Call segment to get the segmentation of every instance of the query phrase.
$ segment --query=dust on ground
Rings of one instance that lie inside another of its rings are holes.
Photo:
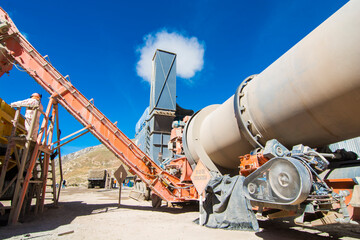
[[[130,189],[123,189],[121,199],[121,207],[118,209],[118,190],[91,189],[70,187],[62,190],[58,208],[47,207],[43,214],[13,226],[0,227],[0,239],[117,239],[148,240],[155,239],[159,240],[164,239],[186,240],[193,239],[199,240],[222,239],[271,239],[275,240],[292,239],[360,239],[360,229],[349,228],[345,226],[329,227],[321,230],[301,227],[293,225],[290,221],[259,221],[260,232],[236,231],[217,229],[212,229],[198,225],[192,222],[198,217],[198,210],[196,206],[186,206],[182,208],[168,208],[165,204],[160,208],[156,209],[151,207],[151,202],[138,202],[128,197]]]

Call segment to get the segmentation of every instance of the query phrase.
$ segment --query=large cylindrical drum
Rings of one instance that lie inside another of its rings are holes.
[[[262,72],[258,75],[251,77],[243,82],[234,95],[221,105],[213,107],[204,114],[200,112],[192,117],[185,130],[184,138],[186,155],[192,162],[196,162],[200,159],[210,159],[215,166],[233,170],[239,166],[238,156],[246,154],[255,148],[263,146],[269,139],[276,139],[288,148],[299,143],[313,147],[322,146],[354,137],[360,135],[360,16],[360,1],[350,1],[302,40]]]

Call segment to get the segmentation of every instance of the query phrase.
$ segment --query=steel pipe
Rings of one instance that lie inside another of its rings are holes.
[[[222,167],[228,169],[238,168],[239,163],[238,156],[246,154],[252,150],[263,145],[269,140],[274,138],[288,147],[301,143],[313,147],[322,146],[354,137],[360,135],[360,40],[360,1],[352,0],[345,5],[261,73],[244,81],[233,96],[221,105],[206,108],[193,116],[186,126],[184,136],[186,157],[195,163],[200,159],[210,160],[217,168]]]

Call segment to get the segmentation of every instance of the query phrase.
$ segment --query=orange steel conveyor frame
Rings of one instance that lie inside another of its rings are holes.
[[[184,183],[179,179],[166,172],[153,161],[144,153],[103,114],[86,98],[61,74],[41,55],[35,49],[21,34],[6,12],[0,7],[0,21],[7,26],[0,29],[0,64],[3,68],[0,71],[0,77],[11,69],[13,62],[17,63],[21,67],[39,84],[50,94],[52,98],[62,105],[69,113],[85,127],[89,127],[89,131],[98,139],[126,165],[159,196],[164,200],[170,202],[182,202],[190,200],[196,200],[198,195],[194,186],[188,183]]]

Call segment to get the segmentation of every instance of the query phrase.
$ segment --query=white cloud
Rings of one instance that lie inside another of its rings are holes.
[[[140,58],[136,65],[137,74],[141,77],[150,82],[151,78],[152,64],[152,59],[154,55],[156,49],[159,49],[176,53],[177,55],[177,76],[185,79],[189,79],[193,77],[197,72],[202,70],[204,62],[204,44],[199,42],[196,37],[187,37],[178,33],[174,32],[169,33],[166,29],[153,34],[149,34],[144,37],[144,42],[143,46],[138,48],[138,52],[140,53]]]

